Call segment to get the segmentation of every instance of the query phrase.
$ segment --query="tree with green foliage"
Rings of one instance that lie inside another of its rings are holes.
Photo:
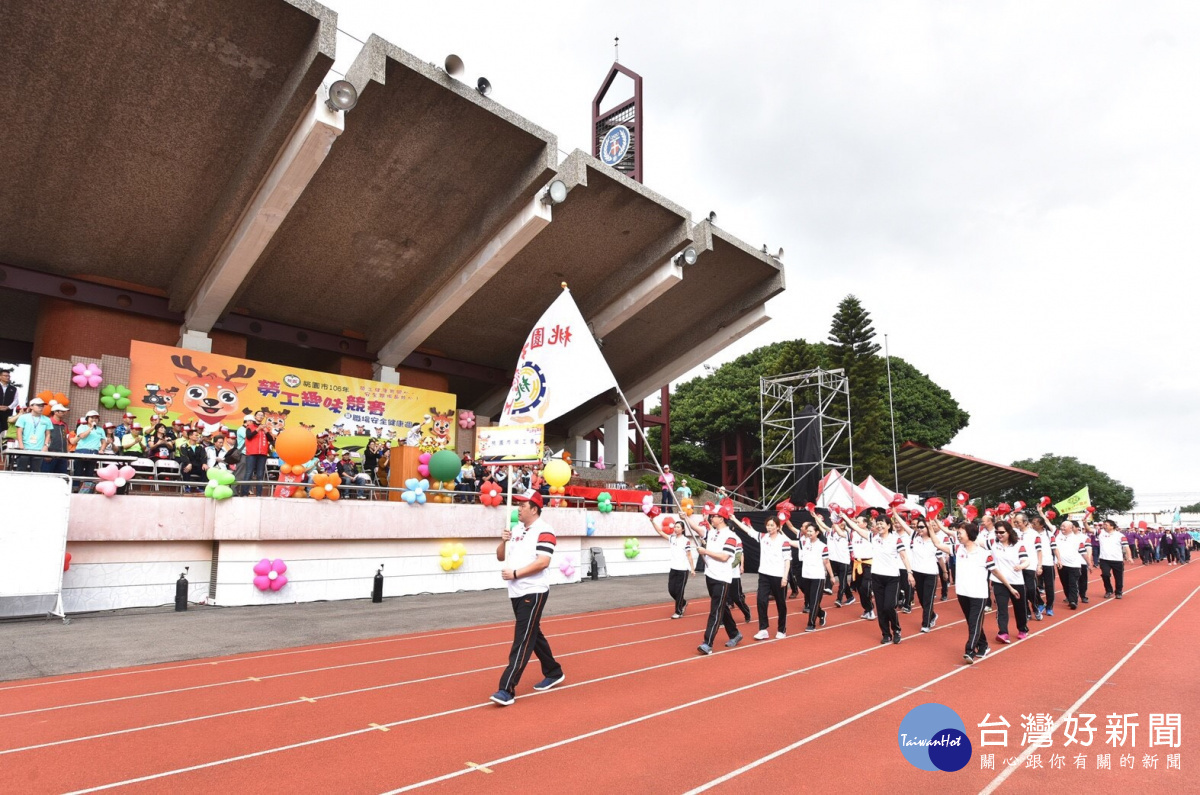
[[[835,367],[841,367],[848,377],[851,430],[856,478],[870,474],[881,476],[891,470],[890,449],[890,431],[887,402],[885,362],[878,354],[881,346],[874,342],[875,333],[870,316],[855,296],[849,294],[839,304],[832,321],[829,337],[829,354]],[[850,461],[849,440],[844,438],[834,450],[835,459]],[[833,411],[842,411],[842,407],[834,402]]]
[[[1198,502],[1187,506],[1183,506],[1179,509],[1181,513],[1200,513],[1200,502]]]
[[[1131,511],[1134,503],[1134,491],[1092,465],[1080,461],[1075,457],[1046,454],[1037,460],[1027,459],[1013,462],[1012,466],[1038,473],[1038,478],[1023,485],[1005,491],[996,496],[995,503],[985,500],[985,504],[994,504],[1001,501],[1011,504],[1019,499],[1030,506],[1035,506],[1043,495],[1048,496],[1055,502],[1060,501],[1087,486],[1098,516]]]
[[[672,396],[672,465],[675,472],[687,472],[711,482],[719,482],[721,441],[726,434],[745,433],[756,453],[760,448],[760,378],[821,368],[846,367],[850,374],[851,408],[853,415],[855,474],[859,480],[871,473],[885,483],[890,480],[892,448],[888,420],[886,371],[875,344],[869,316],[852,295],[842,302],[831,332],[841,340],[840,344],[810,343],[800,339],[775,343],[757,349],[721,366],[715,372],[680,384]],[[948,392],[903,359],[892,358],[892,369],[898,443],[910,440],[936,448],[946,445],[971,419]],[[647,433],[652,447],[661,451],[661,429],[652,427]],[[844,416],[845,404],[833,407]]]

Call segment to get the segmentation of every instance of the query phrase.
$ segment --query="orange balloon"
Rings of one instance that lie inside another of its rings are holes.
[[[275,443],[275,449],[278,456],[284,463],[294,466],[300,465],[308,461],[316,454],[317,442],[315,435],[307,429],[302,427],[285,428],[278,436]]]
[[[308,491],[309,497],[310,497],[316,500],[320,500],[324,499],[326,495],[323,487],[315,486]]]
[[[336,501],[340,499],[340,493],[337,488],[333,488],[333,489],[327,492],[326,495],[327,499],[331,501]]]

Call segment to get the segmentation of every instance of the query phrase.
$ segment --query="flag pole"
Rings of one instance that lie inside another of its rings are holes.
[[[885,359],[887,371],[889,399],[889,409],[891,424],[891,431],[893,454],[895,492],[899,493],[900,489],[898,474],[898,460],[896,447],[895,424],[892,381],[890,366],[890,355],[888,349],[888,335],[885,333]]]

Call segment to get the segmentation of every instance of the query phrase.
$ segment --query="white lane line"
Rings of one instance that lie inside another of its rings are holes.
[[[242,655],[215,660],[207,659],[203,661],[174,664],[107,673],[29,682],[10,685],[0,685],[0,692],[90,681],[101,679],[177,670],[202,666],[223,665],[263,659],[411,641],[487,631],[497,629],[511,629],[511,622],[505,622],[424,634],[413,634],[377,639],[258,654]],[[561,616],[552,616],[543,620],[542,624],[564,622],[587,618],[638,612],[652,609],[667,610],[670,606],[669,601],[632,608],[609,611],[597,611]]]
[[[1052,726],[1048,735],[1050,736],[1065,722],[1118,671],[1122,668],[1147,641],[1154,635],[1200,591],[1200,587],[1197,587],[1157,625],[1136,644],[1129,652],[1087,690]],[[980,795],[991,795],[1013,772],[1019,768],[1038,746],[1030,743],[1011,765],[1007,765],[984,789],[980,791]]]
[[[43,748],[57,746],[191,723],[206,720],[273,709],[305,702],[313,703],[317,701],[410,685],[503,669],[504,665],[494,665],[485,667],[360,688],[257,706],[192,717],[78,737],[46,742],[22,747],[0,750],[0,756]],[[676,638],[695,634],[695,629],[664,636],[659,636],[559,654],[560,659]],[[587,680],[571,686],[587,684],[597,680]],[[835,624],[828,629],[833,629],[850,624]],[[575,633],[560,633],[557,637]],[[584,630],[578,632],[589,632],[594,630]],[[510,645],[507,640],[503,645]]]
[[[132,700],[246,683],[249,679],[241,678],[172,689],[148,692],[88,701],[42,707],[0,714],[0,719],[52,711]],[[259,676],[256,680],[269,680],[329,671],[380,664],[500,646],[510,646],[511,639],[497,642],[457,648],[348,663]],[[557,638],[659,623],[664,619],[654,619],[644,621],[558,633],[553,636]]]
[[[67,795],[80,795],[224,765],[277,753],[355,736],[376,729],[360,729],[339,734],[316,738],[297,743],[250,753],[99,786],[73,792]],[[809,637],[807,633],[790,636],[781,641],[743,645],[705,657],[697,655],[569,684],[548,691],[534,692],[523,698],[547,696],[580,687],[680,665],[718,658],[722,655],[746,651],[755,648],[770,647],[777,643]],[[435,713],[418,716],[384,724],[390,728],[494,706],[490,701],[486,701]],[[857,625],[857,619],[825,627],[821,632]],[[363,692],[390,686],[385,685],[346,692]],[[648,639],[619,645],[624,646],[650,642],[658,639]],[[694,630],[666,637],[661,639],[695,634]],[[463,675],[459,673],[431,678],[444,678]],[[498,670],[504,666],[495,666],[486,670]],[[961,621],[946,625],[953,626]],[[587,652],[574,652],[580,655]]]
[[[932,679],[824,729],[691,790],[685,795],[694,795],[729,781],[736,777],[831,733],[902,700],[950,677],[984,664],[998,655],[1021,646],[1017,644],[1002,647],[974,665],[961,665],[945,674]],[[1078,617],[1085,615],[1111,602],[1107,600],[1089,610],[1075,613],[1029,636],[1037,637]],[[1168,571],[1126,590],[1132,591],[1171,573]]]

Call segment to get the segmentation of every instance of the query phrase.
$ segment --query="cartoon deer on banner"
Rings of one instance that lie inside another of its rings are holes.
[[[237,412],[240,400],[239,394],[249,383],[239,383],[239,379],[249,379],[257,371],[240,363],[232,374],[222,369],[222,377],[204,367],[197,367],[190,356],[172,356],[171,361],[178,368],[192,374],[176,373],[176,378],[183,386],[183,402],[185,409],[194,414],[202,427],[207,431],[219,428],[225,419]]]

